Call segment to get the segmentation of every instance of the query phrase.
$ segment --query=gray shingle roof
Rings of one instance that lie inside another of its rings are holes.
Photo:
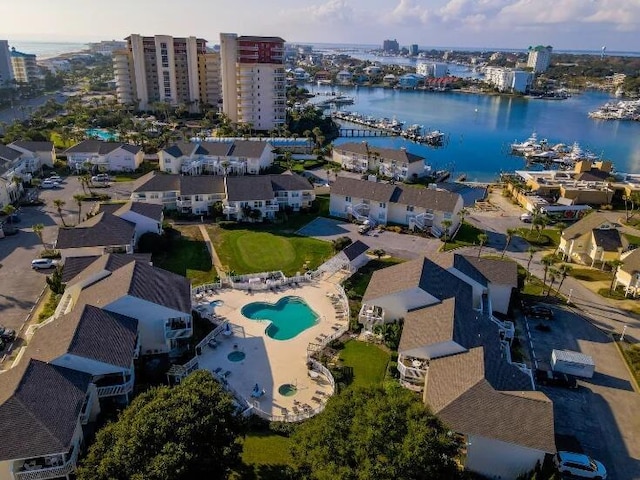
[[[50,152],[53,150],[54,146],[53,142],[41,141],[15,141],[10,144],[32,152]]]
[[[160,173],[155,171],[144,175],[135,182],[133,192],[151,192],[180,191],[180,180],[181,176],[177,175]]]
[[[586,216],[563,230],[561,236],[567,240],[574,239],[587,233],[605,223],[609,224],[611,223],[604,214],[594,212]]]
[[[0,144],[0,159],[4,159],[8,161],[13,161],[20,157],[21,154],[22,156],[22,152],[15,150],[9,146],[7,146]]]
[[[265,149],[271,149],[273,148],[269,143],[261,141],[235,140],[227,155],[235,157],[258,158],[262,155]]]
[[[447,191],[413,186],[375,182],[345,177],[338,177],[331,187],[331,193],[341,195],[381,202],[399,203],[445,212],[453,212],[460,198],[459,194]]]
[[[507,260],[484,258],[455,254],[454,257],[454,267],[480,283],[486,286],[490,283],[505,285],[509,285],[513,287],[517,287],[517,263],[511,260]]]
[[[76,153],[93,153],[102,155],[107,154],[121,147],[132,153],[136,153],[141,150],[141,146],[126,144],[119,142],[107,142],[94,139],[88,139],[82,141],[75,145],[69,148],[64,152],[65,154]]]
[[[411,153],[404,149],[395,149],[378,147],[370,145],[365,142],[350,142],[334,146],[334,151],[341,153],[353,153],[366,156],[368,153],[374,159],[376,152],[383,159],[393,160],[404,163],[424,162],[425,158]]]
[[[144,263],[151,264],[151,254],[140,253],[128,254],[117,254],[111,253],[98,256],[82,257],[69,257],[65,260],[63,268],[63,281],[70,286],[80,281],[90,277],[101,271],[107,271],[112,272],[125,265],[132,262],[137,261]],[[68,266],[70,269],[69,276],[66,274]],[[91,261],[83,260],[85,259],[92,259]]]
[[[46,362],[50,362],[68,353],[81,357],[105,363],[126,369],[130,368],[133,358],[136,345],[138,320],[127,316],[107,311],[91,305],[85,305],[73,309],[69,314],[61,316],[52,322],[42,327],[29,344],[28,353],[32,358]]]
[[[621,259],[623,263],[619,268],[619,270],[627,273],[633,275],[640,273],[640,248],[636,248],[630,252],[626,256],[622,256]]]
[[[72,228],[59,228],[58,237],[56,244],[56,248],[61,249],[104,246],[121,246],[131,244],[134,234],[136,224],[105,212],[101,212],[94,216]]]
[[[100,257],[99,256],[94,256],[69,257],[65,259],[62,272],[62,283],[67,283],[70,281],[91,264]]]
[[[284,173],[279,175],[270,175],[268,176],[271,181],[273,190],[276,191],[292,191],[313,190],[313,187],[307,178],[301,176],[290,171]]]
[[[91,380],[91,375],[69,369],[48,364],[25,357],[20,364],[7,372],[0,374],[0,447],[0,460],[20,459],[67,452],[70,447],[84,400]]]
[[[596,245],[603,248],[604,251],[611,252],[616,252],[623,248],[623,240],[618,230],[616,229],[609,229],[605,230],[599,229],[593,229],[592,232]]]
[[[269,176],[240,176],[236,177],[227,177],[226,181],[227,185],[227,199],[232,202],[241,201],[264,200],[271,200],[275,198],[272,182]]]
[[[163,206],[158,204],[154,204],[142,202],[136,202],[130,201],[119,205],[119,208],[114,211],[114,215],[119,216],[129,211],[133,212],[158,222],[161,222],[163,211]]]
[[[204,176],[180,176],[180,195],[191,196],[189,195],[204,194],[224,194],[225,190],[224,187],[224,177],[209,175]]]
[[[355,259],[368,250],[369,250],[369,246],[359,240],[355,241],[342,250],[342,253],[344,253],[349,261],[351,261]]]

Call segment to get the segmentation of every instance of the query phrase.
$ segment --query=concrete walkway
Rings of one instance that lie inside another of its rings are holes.
[[[213,265],[217,272],[218,278],[226,278],[227,275],[214,247],[207,230],[205,225],[198,225],[203,238],[211,257]]]

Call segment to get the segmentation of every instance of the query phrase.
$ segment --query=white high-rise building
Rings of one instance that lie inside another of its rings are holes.
[[[485,81],[490,84],[496,87],[499,91],[504,92],[512,91],[518,93],[525,93],[531,86],[533,79],[533,73],[501,67],[494,67],[488,66],[483,69],[485,76]]]
[[[533,69],[534,73],[540,73],[545,72],[548,68],[550,64],[551,57],[552,51],[552,46],[545,46],[539,45],[535,47],[529,47],[528,52],[527,66]]]
[[[173,106],[184,105],[192,112],[198,111],[201,105],[217,106],[220,96],[219,54],[206,51],[206,40],[194,37],[181,38],[162,35],[147,37],[134,34],[126,38],[127,45],[124,50],[113,52],[113,58],[117,89],[118,102],[125,104],[134,104],[141,110],[153,110],[155,102],[163,102]]]
[[[5,85],[9,85],[13,79],[13,73],[12,66],[11,57],[7,40],[0,40],[0,87],[4,87]]]
[[[221,33],[220,40],[223,110],[232,122],[248,124],[252,129],[266,131],[277,128],[285,123],[286,115],[286,84],[283,55],[284,49],[284,39],[277,37],[239,36],[232,33]]]

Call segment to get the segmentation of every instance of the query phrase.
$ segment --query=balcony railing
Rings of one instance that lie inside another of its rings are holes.
[[[42,464],[42,468],[35,467],[22,467],[26,469],[20,471],[14,471],[13,474],[15,480],[47,480],[61,477],[65,477],[75,471],[78,457],[78,449],[76,446],[73,450],[68,460],[61,465],[48,467]],[[28,466],[28,461],[23,464]]]
[[[238,208],[234,206],[226,205],[227,206],[223,206],[223,214],[234,214],[238,213]]]
[[[266,205],[266,211],[270,211],[275,212],[279,211],[280,208],[279,205]]]
[[[165,326],[165,337],[168,341],[170,339],[185,338],[192,336],[192,326],[190,321],[169,321]]]
[[[121,384],[102,387],[97,388],[99,398],[109,397],[114,396],[125,395],[133,391],[134,381],[133,377],[127,382]]]

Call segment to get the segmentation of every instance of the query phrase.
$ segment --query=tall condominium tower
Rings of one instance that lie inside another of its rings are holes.
[[[10,84],[13,79],[13,74],[11,58],[8,44],[8,40],[0,40],[0,87]]]
[[[149,37],[133,34],[125,39],[127,44],[125,49],[113,53],[113,58],[117,89],[118,102],[125,104],[133,104],[141,110],[153,110],[156,102],[163,102],[174,106],[184,105],[192,112],[197,112],[202,105],[218,106],[220,98],[220,59],[218,53],[206,51],[206,40],[194,37],[180,38],[163,35]]]
[[[11,57],[11,64],[14,78],[16,82],[26,84],[34,81],[38,76],[38,69],[36,61],[36,55],[20,52],[13,48],[12,48],[10,53]]]
[[[532,68],[535,73],[540,73],[544,72],[549,68],[552,51],[552,46],[545,46],[539,45],[535,47],[529,47],[528,52],[527,67]]]
[[[286,87],[283,55],[285,42],[282,38],[274,37],[241,36],[229,33],[221,33],[220,41],[223,111],[233,122],[249,124],[256,130],[272,130],[284,124],[286,116]]]

